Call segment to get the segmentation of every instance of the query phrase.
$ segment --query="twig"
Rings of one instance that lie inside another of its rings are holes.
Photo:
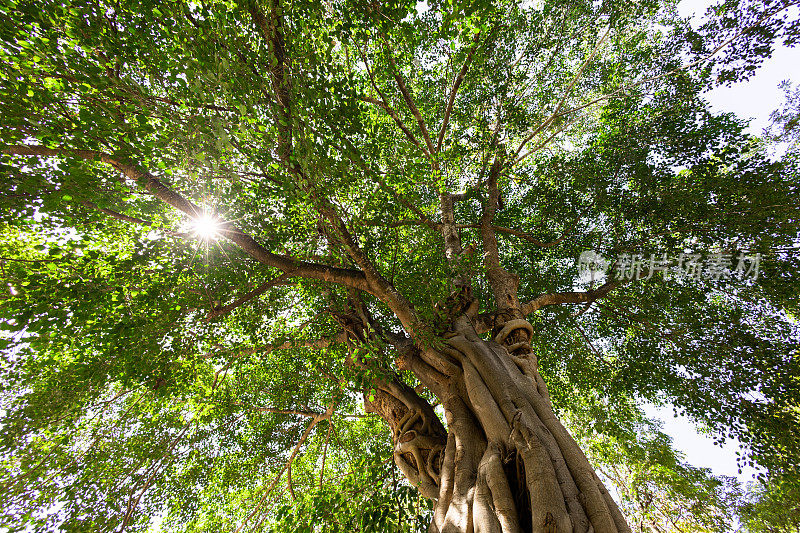
[[[267,281],[258,286],[257,288],[245,294],[231,303],[224,306],[215,308],[209,311],[208,315],[204,322],[208,323],[218,317],[226,314],[238,307],[250,301],[264,293],[270,288],[283,283],[289,276],[285,273],[273,279]]]
[[[235,531],[235,533],[240,533],[245,526],[259,510],[268,496],[282,477],[284,472],[289,469],[300,448],[305,442],[318,422],[325,419],[329,419],[336,404],[332,401],[327,411],[314,417],[298,441],[293,450],[288,461],[281,470],[275,477],[261,498],[256,506]]]

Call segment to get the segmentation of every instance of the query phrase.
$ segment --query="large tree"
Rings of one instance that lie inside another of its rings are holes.
[[[430,532],[613,532],[631,530],[588,458],[559,419],[571,421],[579,439],[595,443],[594,464],[656,464],[664,439],[641,437],[640,402],[671,403],[721,438],[736,437],[749,447],[742,460],[791,478],[797,474],[800,396],[797,351],[798,240],[796,151],[778,161],[731,116],[712,114],[701,96],[706,89],[749,76],[778,40],[794,44],[793,2],[724,2],[698,32],[676,14],[674,2],[604,1],[475,2],[48,0],[0,2],[0,134],[2,141],[2,323],[6,331],[2,377],[3,516],[13,529],[32,525],[69,531],[141,530],[158,515],[175,531],[411,529],[428,520]],[[592,249],[612,262],[597,282],[579,277],[577,257]],[[647,266],[683,268],[688,254],[701,254],[708,268],[701,277],[651,274]],[[742,278],[737,258],[752,266],[760,253],[760,272]],[[684,481],[694,479],[668,452],[662,452]],[[390,456],[408,482],[387,477]],[[621,496],[647,488],[620,481]]]

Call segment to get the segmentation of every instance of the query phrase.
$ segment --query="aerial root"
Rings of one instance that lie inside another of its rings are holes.
[[[503,327],[499,333],[495,336],[494,340],[499,344],[503,344],[503,341],[514,331],[518,329],[525,329],[528,333],[530,337],[533,333],[533,327],[526,319],[514,319],[508,321],[503,324]]]
[[[441,456],[444,446],[435,439],[423,433],[427,426],[424,422],[424,415],[418,410],[410,410],[403,417],[398,425],[394,453],[397,464],[408,478],[419,487],[420,491],[427,497],[437,498],[440,481],[440,473],[436,470],[440,469]],[[421,431],[412,428],[419,420],[423,419]],[[413,464],[407,459],[408,455],[412,458]]]

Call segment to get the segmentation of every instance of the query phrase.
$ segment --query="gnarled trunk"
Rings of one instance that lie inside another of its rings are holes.
[[[447,420],[447,435],[428,404],[419,398],[394,403],[395,413],[386,411],[398,391],[378,397],[370,406],[373,411],[380,412],[393,428],[395,439],[395,459],[411,483],[419,487],[423,494],[436,500],[430,531],[438,533],[495,532],[587,532],[606,533],[630,531],[620,511],[579,447],[553,413],[546,386],[538,372],[536,359],[529,346],[531,325],[521,317],[506,321],[488,342],[478,336],[466,314],[457,320],[444,346],[404,355],[399,362],[401,367],[412,370],[441,401]]]

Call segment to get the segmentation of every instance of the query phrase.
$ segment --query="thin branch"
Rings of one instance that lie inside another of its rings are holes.
[[[383,37],[387,55],[393,70],[393,76],[406,104],[416,120],[425,141],[429,154],[433,155],[436,151],[432,143],[424,120],[419,110],[413,100],[412,96],[401,75],[385,36],[381,36]],[[433,165],[436,166],[435,160]]]
[[[340,343],[346,341],[347,335],[345,331],[341,331],[332,337],[324,337],[308,340],[301,342],[287,341],[281,344],[267,344],[253,347],[241,350],[229,361],[229,365],[242,356],[256,354],[268,354],[276,350],[283,350],[295,348],[307,348],[324,349],[336,343]],[[202,357],[208,359],[218,356],[218,353],[213,353],[209,352]],[[226,350],[231,353],[234,350]]]
[[[547,120],[551,122],[553,120],[591,106],[602,101],[613,98],[619,94],[648,82],[654,81],[669,76],[698,65],[710,59],[741,36],[755,27],[766,19],[782,11],[800,3],[796,1],[781,6],[777,9],[770,12],[766,13],[752,25],[742,29],[730,38],[719,45],[708,54],[700,58],[685,65],[680,66],[664,73],[653,76],[643,78],[628,85],[623,86],[610,93],[603,95],[581,105],[551,116]],[[541,131],[542,127],[536,130]],[[530,136],[525,142],[531,138]]]
[[[369,79],[373,88],[382,99],[379,101],[370,97],[361,97],[362,101],[381,107],[394,121],[401,130],[405,134],[409,141],[424,153],[426,157],[430,157],[431,154],[422,146],[413,134],[405,125],[389,103],[387,99],[376,83],[372,70],[371,70],[366,56],[358,46],[357,49],[365,65]]]
[[[340,135],[341,139],[346,146],[344,147],[334,144],[338,148],[344,152],[349,153],[349,159],[365,172],[365,174],[369,176],[384,190],[388,192],[397,200],[417,215],[422,222],[430,228],[437,232],[439,228],[436,223],[429,218],[420,208],[396,191],[396,189],[387,184],[385,180],[381,177],[381,172],[374,170],[368,166],[361,156],[360,152],[346,136]],[[308,125],[312,130],[316,132],[312,125]],[[333,128],[339,133],[335,127]]]
[[[287,470],[287,488],[291,497],[293,501],[296,501],[296,497],[293,486],[292,479],[292,461],[287,463],[286,472]]]
[[[516,160],[524,146],[532,139],[551,124],[559,115],[564,103],[571,93],[575,85],[582,75],[584,71],[596,54],[610,33],[612,29],[609,27],[606,32],[596,45],[573,77],[557,105],[555,111],[538,127],[527,137],[522,141],[517,149],[514,153],[512,160]]]
[[[81,203],[87,207],[97,210],[111,217],[121,221],[132,223],[140,225],[151,226],[152,222],[134,217],[105,208],[100,207],[92,202],[88,201],[85,201]],[[179,232],[171,230],[163,230],[167,235],[185,238],[190,236],[190,233]]]
[[[475,35],[467,57],[460,71],[453,84],[445,111],[442,125],[439,132],[437,141],[436,152],[441,150],[443,142],[456,96],[458,90],[467,72],[475,52],[477,49],[481,33],[479,30]]]
[[[321,490],[323,484],[327,453],[331,432],[332,426],[332,422],[328,419],[328,428],[326,434],[326,438],[323,451],[323,455],[319,483],[319,490]]]
[[[600,351],[595,347],[588,336],[578,323],[578,321],[573,319],[574,325],[581,335],[586,344],[599,360],[603,362],[607,366],[611,366],[610,364]]]
[[[283,284],[288,278],[288,274],[282,274],[276,278],[266,281],[253,290],[248,292],[229,304],[224,306],[215,308],[210,311],[205,321],[207,323],[220,316],[224,315],[259,296],[272,287]]]
[[[251,406],[241,402],[233,402],[228,405],[245,407],[249,410],[260,412],[272,413],[273,414],[295,415],[310,418],[314,418],[324,414],[318,412],[288,409],[282,409],[269,407]]]
[[[417,215],[424,224],[435,231],[438,231],[439,227],[437,223],[432,220],[418,207],[397,192],[394,188],[390,186],[381,178],[380,178],[378,173],[373,172],[371,174],[375,180],[384,190],[389,192],[393,197]]]
[[[438,226],[436,221],[416,219],[404,219],[393,221],[386,221],[382,219],[372,219],[370,220],[365,220],[359,221],[359,224],[365,226],[389,228],[394,228],[406,226],[424,226],[422,225],[430,226],[431,222],[435,226],[438,233]]]
[[[170,454],[186,433],[194,420],[190,420],[185,426],[178,436],[174,440],[158,461],[157,466],[151,473],[138,495],[133,501],[129,500],[127,506],[126,513],[118,533],[122,533],[126,528],[143,495],[154,481],[156,475],[160,472],[163,467],[162,461]]]
[[[236,530],[235,533],[240,533],[245,526],[259,510],[269,494],[270,494],[287,469],[291,467],[291,464],[302,446],[310,435],[315,426],[322,420],[330,419],[336,403],[332,402],[326,412],[318,415],[314,417],[304,432],[295,446],[287,462],[281,470],[275,477],[253,510]]]
[[[492,229],[497,232],[513,235],[523,239],[539,247],[546,248],[556,246],[562,242],[574,231],[575,227],[574,225],[567,228],[561,236],[554,240],[547,242],[541,241],[532,236],[532,234],[522,231],[494,225],[490,225]],[[457,228],[467,228],[478,229],[482,227],[481,224],[459,224]]]
[[[562,132],[570,127],[577,122],[580,117],[576,117],[571,120],[566,122],[549,136],[533,148],[521,155],[515,160],[513,161],[513,165],[517,165],[531,155],[537,152],[551,141],[555,137]]]

